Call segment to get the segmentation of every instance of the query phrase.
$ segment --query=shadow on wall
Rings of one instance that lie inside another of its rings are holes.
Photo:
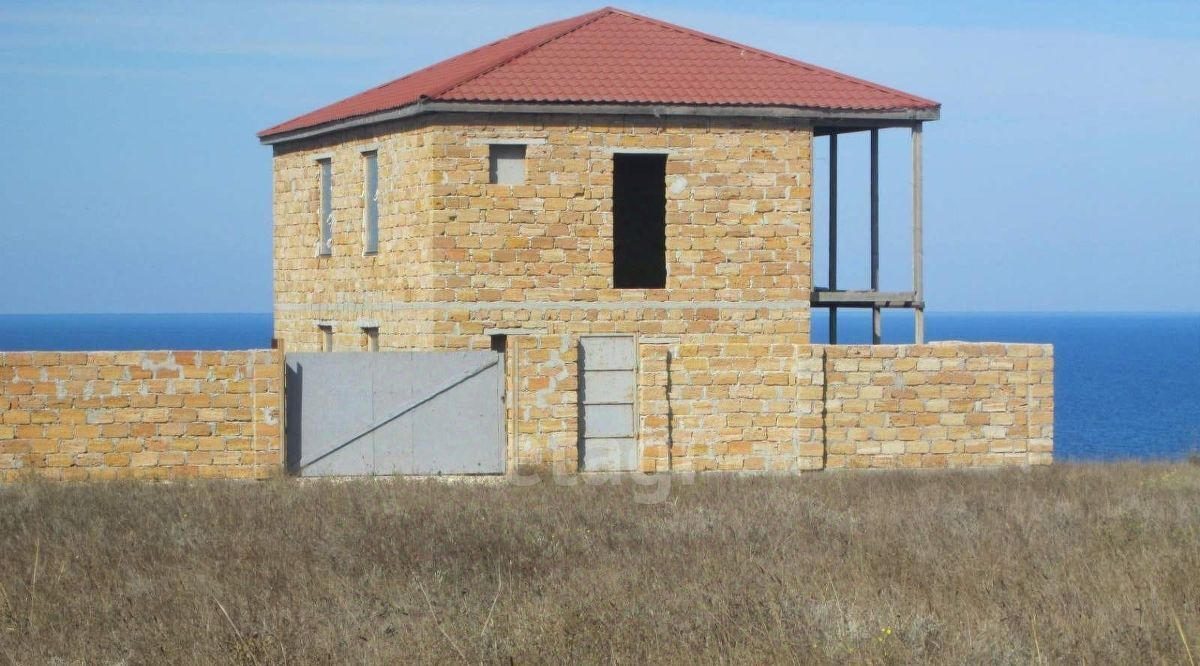
[[[284,462],[285,468],[289,474],[298,475],[300,471],[300,462],[301,456],[299,432],[303,410],[303,364],[297,362],[294,370],[291,365],[286,365],[285,392],[286,397],[285,408],[286,412],[285,427],[285,457]]]

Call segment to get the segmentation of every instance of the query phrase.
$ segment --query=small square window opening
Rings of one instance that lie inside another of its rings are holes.
[[[524,183],[526,175],[525,163],[526,145],[504,144],[491,144],[489,155],[489,183],[496,184],[515,185]]]

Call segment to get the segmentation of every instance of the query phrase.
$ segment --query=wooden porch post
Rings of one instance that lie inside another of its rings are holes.
[[[870,287],[872,292],[878,292],[880,287],[879,280],[879,186],[878,182],[879,170],[879,158],[878,129],[870,129]],[[876,304],[872,309],[872,344],[881,344],[881,308]]]
[[[923,285],[923,207],[922,127],[922,123],[916,123],[912,129],[913,211],[913,287],[917,304],[914,314],[915,327],[914,340],[916,344],[923,344],[925,340]]]
[[[837,167],[838,151],[838,138],[836,132],[829,135],[829,212],[828,289],[833,290],[837,289],[837,245],[838,171]],[[828,339],[830,344],[837,344],[838,313],[836,305],[829,308],[829,332]]]

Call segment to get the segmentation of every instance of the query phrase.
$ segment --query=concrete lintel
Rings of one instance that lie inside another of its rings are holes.
[[[810,301],[782,300],[778,301],[486,301],[464,302],[428,301],[397,301],[378,303],[339,303],[321,304],[299,303],[283,303],[275,305],[278,311],[345,312],[367,312],[421,310],[444,310],[448,309],[473,311],[488,310],[554,310],[559,309],[594,310],[663,309],[671,310],[712,309],[747,310],[752,309],[787,310],[804,310],[810,308]]]
[[[636,148],[614,147],[605,147],[604,152],[612,154],[638,154],[661,155],[669,156],[673,154],[672,150],[665,148]]]
[[[527,335],[544,335],[548,334],[547,329],[543,328],[487,328],[483,331],[485,335],[504,335],[508,336]]]
[[[913,292],[885,292],[870,290],[831,290],[819,289],[812,292],[811,304],[815,307],[878,307],[901,308],[922,306]]]
[[[466,141],[467,145],[543,145],[547,143],[547,140],[543,138],[533,138],[525,139],[515,138],[511,139],[507,138],[480,138],[470,138]]]

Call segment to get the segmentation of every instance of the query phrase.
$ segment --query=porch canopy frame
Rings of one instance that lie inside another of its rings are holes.
[[[923,195],[922,152],[923,121],[891,121],[866,124],[846,123],[819,124],[814,127],[814,136],[827,136],[829,141],[828,216],[828,281],[826,287],[813,287],[810,306],[829,309],[829,344],[837,344],[838,310],[842,308],[869,308],[872,313],[872,344],[880,344],[882,340],[882,310],[886,308],[914,310],[914,340],[918,345],[925,342],[923,275]],[[879,131],[885,128],[909,128],[911,133],[912,193],[912,238],[913,270],[911,291],[887,292],[879,290]],[[863,290],[838,289],[838,135],[862,131],[870,132],[870,288]]]

